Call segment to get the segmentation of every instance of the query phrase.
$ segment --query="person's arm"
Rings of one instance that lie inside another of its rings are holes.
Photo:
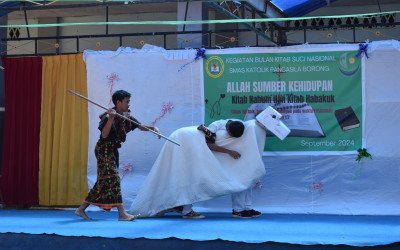
[[[148,131],[148,129],[152,130],[158,133],[160,133],[160,131],[157,127],[153,126],[139,125],[138,128],[142,131]],[[159,140],[161,137],[162,136],[158,136]]]
[[[227,149],[223,147],[217,145],[213,143],[207,143],[207,147],[208,146],[210,150],[217,152],[225,153],[230,155],[231,157],[235,159],[238,159],[242,156],[236,151]]]
[[[114,109],[109,109],[107,113],[108,113],[108,119],[106,123],[101,132],[102,139],[103,138],[107,138],[110,132],[114,119],[116,112]]]
[[[225,120],[219,120],[215,121],[208,126],[207,129],[213,133],[216,133],[219,129],[223,128],[226,123]]]
[[[153,126],[139,125],[138,128],[142,131],[148,131],[148,129],[152,130],[156,132],[158,132],[158,128]]]
[[[160,133],[160,130],[155,126],[149,126],[141,124],[137,119],[132,116],[129,116],[130,119],[136,122],[136,124],[132,123],[132,130],[136,129],[137,128],[142,131],[148,131],[148,129],[152,130],[158,133]],[[158,136],[159,139],[162,137]]]

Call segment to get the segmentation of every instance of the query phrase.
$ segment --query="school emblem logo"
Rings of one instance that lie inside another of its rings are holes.
[[[343,75],[347,76],[351,76],[355,74],[359,69],[360,63],[359,65],[359,60],[356,60],[355,56],[348,52],[346,52],[341,55],[339,59],[339,69]]]
[[[224,70],[224,63],[222,59],[220,57],[216,56],[212,56],[207,59],[206,64],[205,66],[207,75],[211,77],[212,78],[218,78],[223,74]]]

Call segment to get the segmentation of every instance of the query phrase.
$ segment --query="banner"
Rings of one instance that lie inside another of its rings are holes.
[[[292,131],[283,142],[269,132],[265,149],[266,152],[305,151],[354,151],[362,147],[362,66],[361,59],[357,55],[358,51],[330,51],[327,52],[254,53],[250,54],[208,54],[203,66],[205,107],[205,123],[208,124],[216,120],[234,118],[246,120],[254,119],[257,114],[269,106],[273,107],[283,115],[281,119]]]

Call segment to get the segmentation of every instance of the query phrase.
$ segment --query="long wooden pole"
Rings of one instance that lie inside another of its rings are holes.
[[[153,130],[141,125],[141,124],[136,122],[133,120],[118,113],[115,114],[120,117],[133,123],[134,124],[139,126],[145,129],[146,130],[151,132],[157,135],[158,136],[163,138],[179,146],[180,146],[180,144],[157,132]],[[71,90],[68,90],[68,93],[69,92],[99,107],[107,111],[109,109],[97,103],[82,95]]]

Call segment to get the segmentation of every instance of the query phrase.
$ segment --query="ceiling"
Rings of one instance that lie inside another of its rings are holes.
[[[349,7],[372,6],[376,6],[377,13],[382,5],[397,4],[400,2],[399,0],[270,0],[270,3],[277,7],[285,15],[289,17],[300,17],[305,15],[315,10],[325,7],[329,8],[332,7]]]
[[[178,1],[168,0],[159,0],[157,1],[141,1],[144,3],[130,3],[126,4],[122,1],[116,2],[109,2],[101,3],[98,1],[78,1],[56,2],[46,7],[26,2],[27,13],[27,17],[35,19],[40,18],[70,17],[106,15],[106,6],[108,6],[109,15],[126,14],[137,14],[144,13],[165,12],[177,12],[177,2],[182,2],[182,0]],[[379,11],[379,5],[398,4],[400,0],[271,0],[272,3],[288,16],[303,16],[308,13],[317,9],[322,8],[328,5],[328,7],[357,6],[376,5]],[[0,4],[0,12],[4,13],[10,11],[8,15],[8,19],[25,19],[24,13],[21,9],[22,5],[20,2],[5,2]]]
[[[380,5],[395,4],[399,4],[399,0],[337,0],[334,2],[331,1],[330,7],[331,6],[357,6],[376,5]]]
[[[28,9],[27,14],[28,18],[44,18],[67,17],[92,16],[106,15],[106,6],[108,6],[109,15],[128,14],[152,13],[157,12],[176,12],[177,8],[176,5],[178,4],[172,2],[158,3],[132,4],[124,4],[122,3],[116,4],[98,5],[82,4],[82,2],[71,2],[65,3],[56,3],[48,8],[38,9],[39,7],[34,6],[30,7],[36,9]],[[24,11],[14,11],[9,14],[9,19],[24,19]]]

